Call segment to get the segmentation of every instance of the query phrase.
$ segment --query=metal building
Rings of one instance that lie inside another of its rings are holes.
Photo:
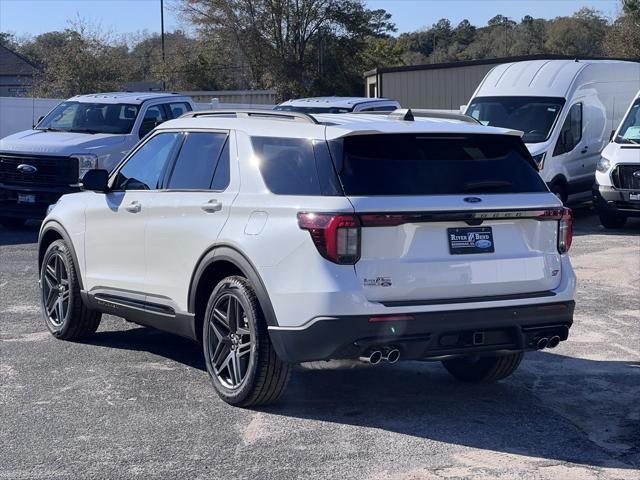
[[[403,107],[414,108],[457,110],[463,105],[467,104],[475,90],[485,76],[491,69],[500,64],[527,60],[552,59],[574,59],[574,57],[555,55],[533,55],[525,56],[435,64],[417,65],[413,66],[378,68],[365,73],[365,95],[369,97],[383,97],[398,100]],[[583,59],[601,59],[592,57],[579,57]]]

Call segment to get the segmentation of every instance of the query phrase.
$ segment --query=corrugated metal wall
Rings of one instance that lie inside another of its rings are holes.
[[[382,79],[382,90],[378,84],[378,95],[398,100],[403,107],[456,110],[462,105],[467,104],[471,96],[484,77],[496,64],[491,65],[477,65],[448,68],[393,72],[387,72],[379,74]],[[367,78],[367,84],[376,79],[375,75]]]

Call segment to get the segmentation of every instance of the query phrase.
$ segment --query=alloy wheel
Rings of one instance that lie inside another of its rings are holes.
[[[209,335],[208,334],[210,360],[214,373],[218,379],[226,388],[235,389],[241,385],[247,374],[253,354],[254,335],[249,327],[249,321],[241,302],[234,294],[226,293],[217,299],[208,321]]]
[[[70,304],[70,286],[68,270],[65,261],[60,252],[54,252],[48,259],[43,270],[42,282],[44,307],[49,320],[54,326],[58,327],[62,325],[68,313]]]

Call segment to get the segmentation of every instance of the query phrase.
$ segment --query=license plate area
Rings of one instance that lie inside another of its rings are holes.
[[[17,202],[19,203],[28,204],[34,204],[36,201],[36,196],[32,194],[18,194],[17,198]]]
[[[467,254],[494,253],[494,245],[492,227],[466,227],[464,228],[448,228],[447,231],[450,254],[454,255]]]

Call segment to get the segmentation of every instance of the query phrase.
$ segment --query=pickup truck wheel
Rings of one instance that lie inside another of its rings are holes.
[[[232,405],[244,407],[267,404],[276,401],[286,389],[291,373],[291,365],[281,361],[277,356],[270,341],[265,320],[255,293],[249,281],[239,276],[232,276],[224,279],[215,287],[208,301],[203,324],[203,343],[206,366],[215,390],[224,401]]]
[[[16,228],[24,226],[26,222],[26,219],[20,218],[4,217],[0,217],[0,225],[7,228]]]
[[[55,240],[47,249],[44,256],[40,275],[42,311],[45,322],[51,333],[57,338],[65,340],[71,340],[81,338],[95,333],[101,320],[101,314],[87,308],[80,297],[80,287],[72,255],[64,240]]]
[[[523,357],[523,352],[513,354],[498,356],[481,357],[479,356],[470,356],[445,360],[442,361],[443,365],[452,376],[459,380],[464,382],[487,383],[498,381],[507,377],[513,373],[518,367]]]
[[[622,215],[614,215],[603,213],[599,213],[600,222],[603,226],[608,229],[616,229],[621,228],[625,225],[627,221],[627,217]]]

